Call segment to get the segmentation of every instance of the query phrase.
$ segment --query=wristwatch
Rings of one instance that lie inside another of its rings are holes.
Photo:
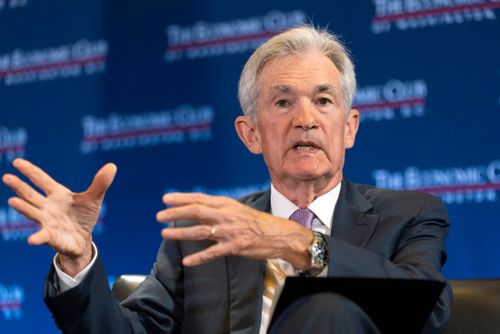
[[[314,277],[321,273],[328,264],[329,255],[328,248],[328,244],[326,239],[324,235],[318,232],[313,231],[314,239],[308,250],[311,258],[311,268],[303,272],[304,275],[310,277]]]

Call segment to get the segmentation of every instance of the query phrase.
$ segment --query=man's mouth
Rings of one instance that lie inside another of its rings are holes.
[[[312,143],[297,143],[294,147],[295,150],[299,151],[310,152],[319,149],[319,148],[316,144]]]

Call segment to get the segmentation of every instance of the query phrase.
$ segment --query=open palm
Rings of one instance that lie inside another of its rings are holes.
[[[40,230],[29,237],[28,242],[32,245],[47,244],[64,256],[71,258],[77,258],[82,256],[91,249],[92,231],[97,221],[104,196],[112,182],[117,170],[115,164],[107,164],[98,171],[87,191],[75,193],[57,182],[41,169],[27,160],[21,159],[15,159],[13,165],[45,194],[43,195],[14,174],[5,174],[2,181],[18,195],[9,199],[9,205],[29,219],[34,221],[40,226]]]

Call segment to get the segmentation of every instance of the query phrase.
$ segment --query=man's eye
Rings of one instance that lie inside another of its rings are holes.
[[[276,103],[277,106],[282,107],[286,107],[290,104],[289,103],[287,100],[281,99],[282,100],[278,100]]]
[[[318,101],[319,104],[322,105],[326,105],[331,103],[331,100],[327,98],[319,98]]]

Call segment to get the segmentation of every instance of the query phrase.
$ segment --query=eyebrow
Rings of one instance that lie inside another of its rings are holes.
[[[270,95],[273,96],[276,94],[282,93],[286,93],[285,94],[292,92],[292,88],[290,86],[286,85],[276,85],[270,88]]]
[[[333,96],[336,96],[336,92],[337,90],[330,84],[323,84],[316,86],[314,90],[315,92],[316,93],[328,93]]]
[[[290,86],[286,85],[275,85],[270,88],[270,92],[268,96],[267,101],[269,103],[277,96],[275,95],[284,94],[289,94],[292,92],[292,88]]]

